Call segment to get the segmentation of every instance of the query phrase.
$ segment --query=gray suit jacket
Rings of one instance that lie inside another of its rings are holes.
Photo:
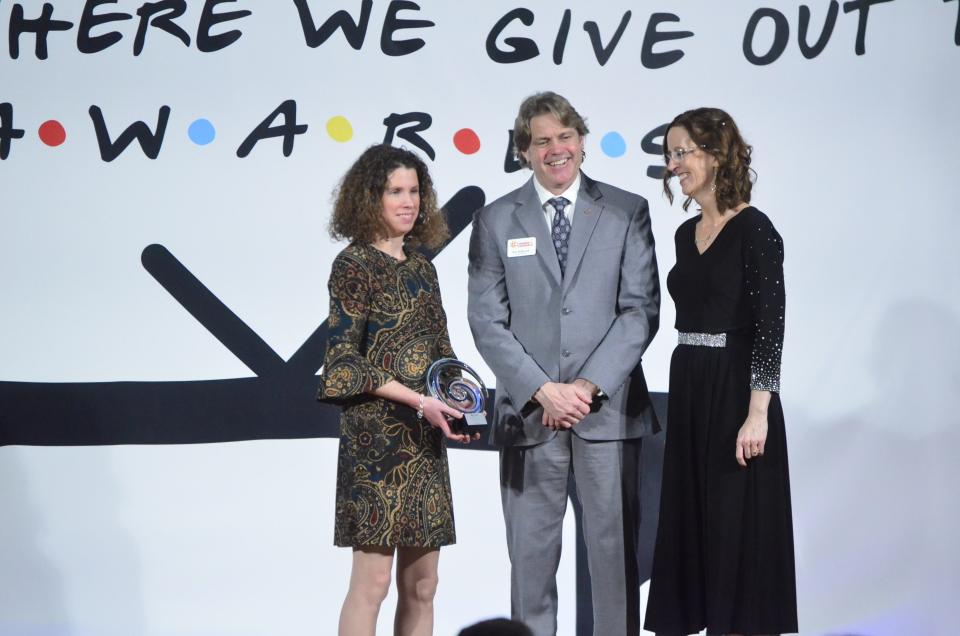
[[[570,237],[566,274],[562,277],[543,211],[532,180],[475,213],[469,251],[468,315],[476,346],[496,376],[496,401],[490,442],[499,445],[531,445],[546,441],[556,434],[541,424],[542,412],[530,398],[547,381],[571,382],[580,376],[595,383],[608,397],[599,410],[588,415],[572,429],[583,439],[610,440],[636,438],[659,430],[639,360],[658,329],[660,292],[648,206],[644,198],[582,176]],[[508,255],[508,239],[536,237],[536,254],[524,256]]]

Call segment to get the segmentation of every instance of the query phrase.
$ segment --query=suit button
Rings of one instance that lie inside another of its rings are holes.
[[[570,350],[563,350],[562,352],[562,356],[565,357],[569,357],[572,355]]]
[[[562,314],[564,315],[568,315],[573,311],[567,307],[563,307],[561,311]]]

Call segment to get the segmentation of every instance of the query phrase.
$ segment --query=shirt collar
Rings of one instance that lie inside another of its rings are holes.
[[[581,174],[578,172],[574,180],[568,188],[562,194],[555,195],[550,192],[537,180],[536,176],[533,177],[533,184],[536,191],[542,207],[546,205],[548,200],[557,196],[561,196],[569,200],[570,204],[567,208],[571,213],[575,206],[581,182]]]

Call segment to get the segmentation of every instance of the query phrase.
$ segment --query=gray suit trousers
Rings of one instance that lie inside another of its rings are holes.
[[[572,474],[581,506],[591,582],[595,636],[636,636],[639,632],[639,580],[636,542],[640,520],[639,487],[641,439],[602,441],[585,440],[568,431],[562,431],[550,440],[535,446],[503,448],[500,452],[501,468],[501,492],[511,567],[511,592],[512,616],[530,626],[536,636],[554,636],[557,631],[557,596],[556,573],[560,561],[563,519],[567,504],[568,480]]]

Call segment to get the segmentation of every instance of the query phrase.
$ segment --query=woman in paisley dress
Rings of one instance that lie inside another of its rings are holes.
[[[744,142],[734,121],[722,109],[700,108],[679,114],[667,128],[663,146],[667,167],[663,189],[672,203],[669,181],[676,177],[685,199],[684,210],[695,200],[701,213],[680,225],[675,236],[676,262],[666,283],[675,303],[679,343],[671,358],[666,439],[659,520],[645,628],[663,635],[692,634],[706,628],[708,634],[764,635],[797,632],[797,620],[791,504],[783,412],[779,396],[785,301],[782,239],[767,216],[750,204],[753,172],[750,167],[752,148]]]
[[[435,267],[414,248],[437,247],[449,236],[426,165],[412,152],[380,144],[367,149],[347,172],[338,189],[330,226],[331,237],[351,241],[334,260],[329,282],[328,342],[318,399],[342,405],[336,493],[335,544],[353,548],[351,579],[338,624],[340,636],[374,635],[380,605],[389,590],[393,563],[396,559],[398,602],[395,619],[395,635],[431,635],[439,548],[456,542],[445,440],[468,442],[470,438],[452,431],[448,420],[463,415],[435,398],[424,395],[426,370],[435,359],[453,357]]]

